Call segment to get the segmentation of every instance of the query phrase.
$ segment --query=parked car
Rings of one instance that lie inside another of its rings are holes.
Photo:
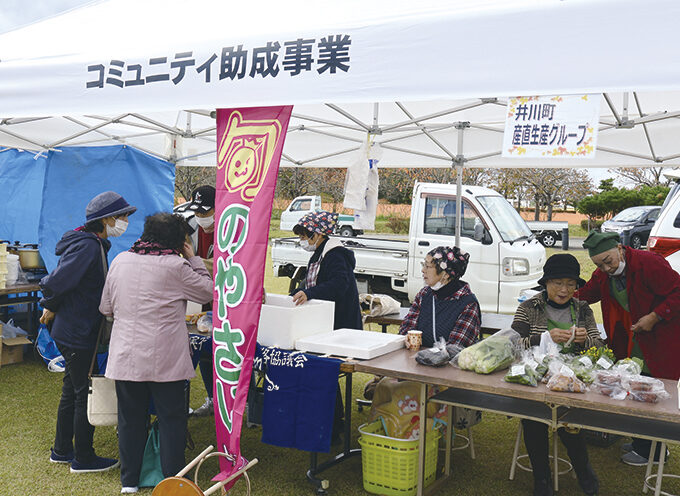
[[[601,227],[601,232],[616,232],[621,236],[622,244],[629,246],[635,249],[639,249],[643,246],[646,246],[653,226],[659,216],[661,207],[657,206],[638,206],[625,209],[610,220],[604,222]]]
[[[568,230],[569,226],[567,222],[551,221],[527,221],[526,223],[539,241],[546,247],[553,247],[557,241],[562,241],[562,233],[564,229]]]
[[[281,213],[280,224],[280,229],[286,231],[292,231],[293,228],[302,217],[308,213],[321,210],[321,197],[316,194],[311,196],[300,196],[293,199],[286,209]],[[336,233],[344,237],[351,237],[364,234],[363,230],[354,228],[354,215],[340,214],[338,220],[336,229]]]
[[[665,257],[673,269],[680,273],[680,193],[680,170],[673,170],[664,173],[665,176],[673,179],[675,183],[669,192],[662,206],[658,219],[652,228],[648,243],[648,249]]]

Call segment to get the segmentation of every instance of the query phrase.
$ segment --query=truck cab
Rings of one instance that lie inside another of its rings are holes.
[[[479,300],[484,312],[513,313],[517,306],[517,300],[522,290],[534,287],[541,276],[546,257],[544,247],[536,240],[525,222],[507,200],[493,190],[477,186],[463,186],[460,248],[470,254],[470,261],[463,279],[468,282]],[[456,189],[454,185],[446,184],[416,183],[413,191],[409,241],[408,296],[411,301],[424,284],[420,275],[420,263],[430,250],[438,246],[453,246],[455,242],[456,222]]]
[[[286,209],[281,214],[280,225],[280,229],[286,231],[292,231],[293,228],[302,217],[308,213],[322,210],[322,204],[321,197],[317,195],[309,195],[305,196],[299,196],[292,200]],[[336,233],[344,237],[350,237],[364,234],[362,230],[354,229],[354,215],[339,214],[338,222],[336,230]]]

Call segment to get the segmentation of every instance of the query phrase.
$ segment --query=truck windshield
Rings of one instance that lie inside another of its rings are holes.
[[[513,207],[509,204],[507,200],[501,196],[481,196],[477,198],[480,203],[494,223],[504,241],[509,242],[523,239],[527,239],[532,235],[531,231],[525,222]]]

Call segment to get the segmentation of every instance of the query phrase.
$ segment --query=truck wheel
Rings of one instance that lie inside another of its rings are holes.
[[[544,234],[541,239],[541,243],[546,247],[552,247],[556,244],[556,239],[554,235],[552,234]]]
[[[642,241],[640,235],[636,234],[631,237],[630,242],[630,246],[635,249],[640,249],[642,245]]]
[[[349,226],[343,226],[340,230],[340,235],[344,237],[350,237],[354,236],[354,230]]]

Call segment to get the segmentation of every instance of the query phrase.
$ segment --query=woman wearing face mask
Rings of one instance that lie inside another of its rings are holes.
[[[459,279],[465,274],[470,254],[462,252],[458,247],[447,247],[441,246],[430,251],[422,264],[423,279],[426,285],[416,296],[398,332],[404,336],[410,330],[422,330],[423,347],[431,347],[442,337],[448,343],[466,347],[476,342],[480,338],[481,316],[479,304],[468,283]]]
[[[50,457],[52,463],[71,463],[71,472],[90,472],[107,470],[118,465],[117,460],[96,456],[93,447],[94,427],[88,423],[87,414],[88,374],[102,317],[98,309],[108,267],[107,254],[111,244],[108,238],[122,235],[127,227],[127,218],[136,211],[136,207],[130,206],[123,197],[111,190],[92,198],[86,208],[86,225],[66,232],[56,246],[56,253],[60,258],[56,268],[39,282],[44,296],[40,302],[44,309],[39,322],[46,324],[53,321],[50,332],[65,360],[65,371],[60,403],[58,408],[56,434]]]
[[[569,254],[554,254],[545,262],[543,277],[537,282],[544,287],[544,291],[521,303],[515,315],[512,327],[522,337],[521,342],[525,348],[539,345],[542,333],[549,332],[554,342],[564,346],[573,343],[575,354],[592,346],[599,347],[604,345],[599,333],[592,311],[586,302],[577,300],[573,297],[577,288],[585,283],[580,277],[580,266],[576,258]],[[522,420],[525,444],[532,466],[534,481],[534,496],[553,496],[553,486],[549,461],[548,428],[546,424],[530,420]],[[589,462],[585,441],[581,432],[575,434],[559,428],[558,435],[567,448],[568,454],[582,490],[586,495],[597,495],[599,487],[598,479]]]
[[[304,287],[293,293],[293,300],[297,306],[313,298],[335,302],[334,321],[334,329],[342,328],[363,329],[356,281],[354,275],[355,259],[354,254],[342,245],[338,238],[329,239],[337,224],[338,214],[321,211],[307,214],[294,227],[293,232],[299,236],[301,248],[313,253],[307,265],[307,273]]]

